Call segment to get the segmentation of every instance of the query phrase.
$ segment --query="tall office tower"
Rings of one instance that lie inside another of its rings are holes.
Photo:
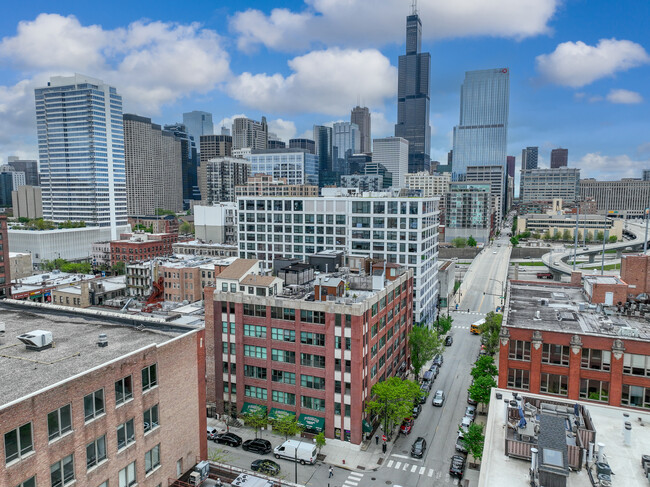
[[[414,4],[412,14],[407,16],[406,29],[406,54],[399,56],[398,69],[398,120],[395,126],[395,136],[405,138],[409,143],[409,151],[408,172],[413,173],[421,171],[428,171],[430,167],[430,146],[431,130],[429,122],[430,87],[430,53],[421,53],[421,22]]]
[[[11,207],[12,205],[13,179],[13,173],[9,171],[5,171],[0,173],[0,207]]]
[[[642,180],[645,181],[650,181],[650,170],[646,169],[647,170],[643,170],[642,175]]]
[[[76,74],[68,77],[60,76],[52,77],[45,88],[35,88],[36,111],[44,218],[57,222],[84,220],[88,226],[103,226],[111,228],[111,239],[118,239],[117,226],[127,226],[127,211],[122,110],[122,99],[115,88],[107,85],[100,80]]]
[[[209,160],[206,164],[206,179],[207,187],[205,195],[202,199],[206,202],[206,206],[214,205],[219,203],[235,201],[235,186],[245,185],[250,174],[251,163],[245,159],[229,157],[221,157]]]
[[[267,148],[268,134],[268,127],[265,116],[260,122],[246,118],[235,118],[232,125],[232,133],[233,149],[239,149],[246,148],[264,150]]]
[[[488,166],[499,165],[506,171],[507,156],[506,152],[509,104],[509,70],[505,68],[499,68],[466,72],[464,81],[461,87],[460,119],[458,126],[454,127],[453,138],[453,150],[452,181],[464,180],[468,166]]]
[[[25,173],[21,171],[17,171],[13,166],[7,164],[0,166],[0,172],[5,173],[10,173],[11,177],[12,190],[17,190],[17,188],[26,185],[26,178]]]
[[[222,126],[221,129],[220,135],[225,135],[230,136],[231,134],[231,129],[225,126]]]
[[[0,267],[0,298],[11,298],[11,281],[9,249],[9,244],[7,222],[7,215],[0,215],[0,236],[1,240],[0,245],[0,256],[2,256],[2,261],[4,265]]]
[[[522,170],[531,169],[538,169],[538,147],[528,147],[522,150],[522,163],[521,168]]]
[[[360,141],[360,153],[370,153],[372,149],[371,146],[371,117],[369,109],[366,107],[357,106],[351,110],[351,123],[355,124],[359,127]]]
[[[303,149],[307,151],[312,154],[316,154],[315,144],[314,140],[303,138],[295,138],[289,140],[289,149]]]
[[[406,175],[409,171],[409,143],[406,139],[399,137],[388,137],[380,139],[374,139],[373,144],[373,155],[372,162],[382,164],[386,169],[392,173],[393,186],[402,188],[406,187]]]
[[[199,140],[200,150],[200,164],[197,173],[197,180],[199,188],[200,197],[203,204],[206,204],[206,194],[207,189],[206,182],[206,165],[208,161],[212,159],[231,156],[233,147],[232,138],[230,135],[202,135]]]
[[[551,151],[551,168],[555,168],[566,167],[568,166],[568,149],[556,148]]]
[[[515,178],[515,168],[516,160],[515,156],[507,156],[507,176]]]
[[[492,201],[495,217],[495,224],[500,225],[503,217],[503,213],[506,205],[507,188],[506,184],[507,180],[507,176],[502,167],[503,166],[469,166],[467,170],[466,177],[466,182],[479,183],[485,182],[490,183],[490,192],[493,197]]]
[[[360,152],[360,132],[359,128],[355,123],[347,122],[338,122],[333,124],[333,160],[339,164],[339,169],[345,169],[347,158]]]
[[[17,171],[25,173],[25,181],[26,185],[33,186],[39,186],[38,165],[37,160],[22,160],[15,156],[8,156],[8,164],[12,166]]]
[[[190,200],[200,200],[200,192],[198,186],[198,151],[196,142],[191,134],[189,134],[184,124],[178,123],[174,124],[169,124],[164,126],[164,130],[172,132],[176,138],[180,141],[181,146],[182,168],[182,175],[183,209],[189,209],[190,204]]]
[[[161,126],[151,123],[151,119],[131,114],[124,114],[123,119],[124,123],[125,157],[128,214],[132,216],[148,216],[155,215],[157,208],[177,212],[182,211],[183,207],[182,152],[181,141],[170,131],[161,130]]]
[[[213,122],[211,113],[202,111],[193,111],[191,112],[183,113],[183,123],[187,129],[187,131],[194,139],[197,144],[201,136],[206,135],[213,135],[214,131]],[[200,147],[196,149],[200,151]]]
[[[333,164],[333,131],[331,127],[319,125],[314,125],[313,129],[315,148],[315,153],[318,158],[318,168],[320,172],[331,172]]]

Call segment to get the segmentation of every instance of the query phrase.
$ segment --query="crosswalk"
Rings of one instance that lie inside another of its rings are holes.
[[[364,475],[365,474],[354,472],[350,472],[349,476],[347,478],[343,483],[343,487],[357,487],[361,481]]]
[[[462,314],[481,315],[485,315],[485,313],[478,312],[474,312],[472,311],[468,312],[464,310],[450,310],[454,313]]]
[[[471,327],[467,326],[453,326],[454,329],[468,329]]]
[[[421,476],[425,475],[430,478],[434,476],[435,472],[433,468],[428,468],[415,464],[411,464],[405,461],[394,460],[390,459],[386,464],[386,468],[392,468],[396,470],[408,471],[412,473],[416,473]]]

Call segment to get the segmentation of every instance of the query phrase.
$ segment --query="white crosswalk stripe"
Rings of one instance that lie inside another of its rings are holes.
[[[364,476],[364,474],[355,472],[350,472],[350,474],[349,475],[353,477],[358,477],[360,478]]]
[[[401,470],[406,471],[407,469],[410,465],[407,463],[405,463],[403,469]]]
[[[348,479],[344,481],[344,485],[350,485],[354,487],[358,486],[359,482],[355,482],[349,479]]]
[[[394,462],[395,461],[391,460],[387,463],[387,467],[390,468],[391,468]]]
[[[420,468],[419,475],[423,475],[426,470],[426,466],[425,468],[424,466]]]
[[[427,473],[428,477],[432,477],[434,472],[434,470],[433,469],[429,469],[428,474]]]
[[[401,462],[396,462],[396,463],[394,467],[395,469],[399,469],[401,465]]]
[[[411,469],[411,473],[414,473],[417,469],[417,465],[413,465]]]

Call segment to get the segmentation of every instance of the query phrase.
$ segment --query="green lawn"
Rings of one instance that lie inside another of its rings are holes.
[[[543,262],[539,261],[529,261],[525,262],[519,262],[517,263],[521,266],[534,266],[541,267],[546,265]],[[515,265],[515,263],[511,263],[510,265]]]
[[[618,264],[607,264],[604,266],[604,270],[616,270],[620,269],[620,263],[616,263]],[[583,269],[599,269],[601,268],[601,264],[592,264],[594,265],[584,266],[583,265]]]

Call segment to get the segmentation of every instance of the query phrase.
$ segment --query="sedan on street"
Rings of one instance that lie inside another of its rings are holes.
[[[462,479],[464,473],[465,463],[465,457],[461,455],[452,455],[451,460],[449,471],[449,475]]]
[[[467,405],[465,412],[465,417],[469,417],[472,421],[475,420],[476,416],[476,407],[472,405],[468,406]]]
[[[432,405],[438,407],[442,407],[444,403],[445,397],[444,391],[442,390],[437,390],[432,401]]]
[[[257,453],[262,454],[266,454],[272,451],[272,446],[269,441],[264,439],[259,438],[257,439],[253,439],[247,440],[243,443],[242,448],[243,450]]]
[[[412,430],[414,424],[414,420],[411,418],[406,418],[402,424],[400,428],[400,432],[406,435],[410,434]]]
[[[251,462],[251,470],[256,471],[272,475],[277,475],[280,473],[281,469],[279,464],[271,460],[263,459],[259,459]]]
[[[411,456],[415,458],[422,458],[427,447],[426,440],[422,437],[418,437],[413,444],[411,450]]]
[[[242,438],[232,433],[222,433],[214,435],[214,440],[216,443],[225,444],[234,447],[239,447],[242,443]]]

